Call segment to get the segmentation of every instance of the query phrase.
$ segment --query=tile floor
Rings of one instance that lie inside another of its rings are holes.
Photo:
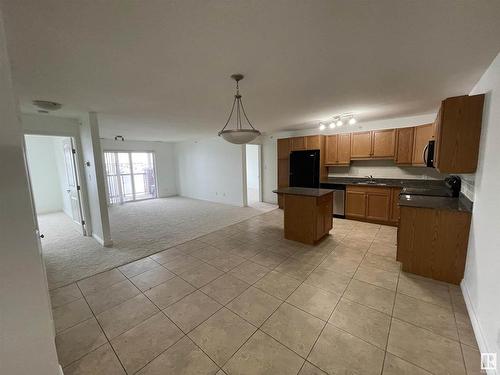
[[[479,353],[460,289],[456,286],[402,273],[395,259],[396,228],[336,219],[331,235],[314,248],[282,239],[282,211],[275,210],[131,263],[51,291],[59,359],[66,375],[101,374],[298,374],[302,375],[323,374],[437,374],[479,374]]]

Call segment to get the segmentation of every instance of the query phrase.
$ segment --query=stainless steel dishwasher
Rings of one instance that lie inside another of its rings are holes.
[[[339,184],[321,183],[320,186],[322,188],[334,190],[333,195],[333,210],[332,215],[335,217],[345,218],[345,192],[346,186]]]

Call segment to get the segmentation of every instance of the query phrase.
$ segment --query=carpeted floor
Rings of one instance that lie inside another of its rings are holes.
[[[63,213],[39,215],[40,230],[46,236],[42,241],[43,255],[46,266],[49,285],[51,289],[55,288],[152,254],[276,208],[276,206],[263,203],[250,207],[239,207],[180,197],[166,198],[130,203],[120,206],[112,206],[109,210],[112,236],[114,244],[113,248],[102,248],[92,237],[83,237],[74,223]]]

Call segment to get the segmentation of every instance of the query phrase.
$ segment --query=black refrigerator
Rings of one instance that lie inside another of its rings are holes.
[[[313,150],[309,151],[293,151],[290,155],[290,166],[289,187],[302,187],[319,188],[320,184],[320,150]]]

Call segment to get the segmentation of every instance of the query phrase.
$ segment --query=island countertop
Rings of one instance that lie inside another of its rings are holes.
[[[329,194],[333,192],[334,191],[330,189],[314,188],[292,187],[288,187],[284,188],[280,188],[272,191],[275,193],[280,194],[296,195],[316,197],[320,197]]]

